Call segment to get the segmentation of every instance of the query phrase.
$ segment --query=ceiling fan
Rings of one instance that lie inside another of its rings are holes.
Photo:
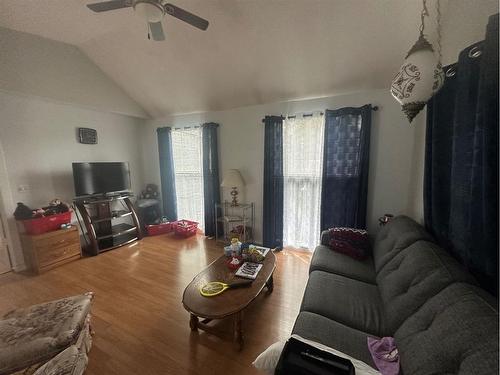
[[[181,20],[201,30],[206,30],[209,24],[208,21],[200,17],[174,5],[164,2],[164,0],[112,0],[98,3],[88,4],[87,7],[95,12],[102,12],[119,9],[132,7],[134,11],[143,17],[147,21],[150,34],[153,40],[158,41],[166,40],[161,21],[166,13]]]

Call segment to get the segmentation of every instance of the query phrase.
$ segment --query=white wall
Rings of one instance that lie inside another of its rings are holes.
[[[377,218],[385,213],[407,213],[408,199],[415,128],[409,125],[397,104],[386,90],[378,90],[370,92],[308,100],[244,107],[226,111],[181,115],[148,122],[148,128],[143,134],[144,180],[148,182],[159,183],[158,149],[155,128],[162,126],[179,127],[198,124],[211,121],[219,123],[219,143],[221,179],[225,170],[233,168],[240,170],[246,182],[246,200],[256,202],[256,240],[260,241],[262,233],[263,167],[264,145],[264,128],[261,120],[266,115],[288,114],[338,108],[348,106],[359,106],[370,103],[379,106],[379,111],[373,113],[371,140],[368,209],[368,227],[371,232],[377,231]]]
[[[74,161],[128,161],[130,165],[133,192],[139,192],[142,188],[142,163],[139,139],[144,120],[127,116],[90,110],[39,98],[8,93],[0,91],[0,141],[4,156],[8,180],[0,182],[1,192],[9,222],[10,236],[14,247],[11,256],[15,270],[23,268],[23,260],[15,223],[12,216],[16,202],[22,202],[31,207],[43,206],[56,197],[70,203],[74,195],[71,164]],[[89,127],[97,129],[99,141],[97,145],[85,145],[77,142],[77,127]],[[18,192],[19,185],[29,185],[29,190],[25,192]]]
[[[426,109],[424,109],[413,122],[412,125],[415,129],[414,136],[414,141],[412,147],[412,158],[410,179],[407,210],[408,215],[415,219],[419,223],[424,224],[423,196],[424,192],[424,173],[425,151],[426,118]]]
[[[449,0],[443,10],[442,21],[442,46],[443,64],[446,65],[456,62],[460,51],[470,45],[476,42],[484,39],[487,24],[489,16],[499,12],[499,0]]]
[[[0,27],[0,82],[0,89],[12,92],[54,99],[60,102],[74,104],[98,110],[142,117],[148,117],[145,111],[106,75],[83,53],[75,46],[51,40],[30,34]]]

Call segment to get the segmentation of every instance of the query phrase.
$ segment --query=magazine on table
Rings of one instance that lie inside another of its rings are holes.
[[[244,262],[235,274],[236,276],[245,278],[253,280],[256,278],[263,265],[259,263],[248,262]]]

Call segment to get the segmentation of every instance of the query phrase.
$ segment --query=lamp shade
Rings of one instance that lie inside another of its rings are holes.
[[[239,170],[235,169],[230,169],[225,172],[221,187],[230,187],[228,188],[239,187],[244,186],[245,184]]]
[[[391,87],[391,92],[395,99],[402,105],[402,109],[410,122],[424,107],[429,99],[442,87],[444,80],[444,74],[439,61],[434,52],[431,44],[421,35],[419,39],[411,49],[399,71],[393,79]]]

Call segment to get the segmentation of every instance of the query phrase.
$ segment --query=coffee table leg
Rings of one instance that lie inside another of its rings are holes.
[[[242,350],[244,342],[243,340],[242,323],[242,312],[239,312],[234,315],[234,341],[237,346],[237,350]]]
[[[189,324],[192,331],[197,331],[198,327],[198,317],[193,314],[190,315],[190,320]]]
[[[273,275],[271,275],[268,280],[267,279],[266,286],[267,288],[269,293],[272,293],[273,291],[274,286]]]

